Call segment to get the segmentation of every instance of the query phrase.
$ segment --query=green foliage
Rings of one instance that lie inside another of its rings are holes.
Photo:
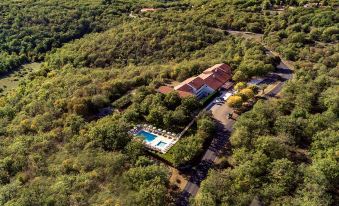
[[[190,120],[193,112],[199,108],[199,102],[194,97],[190,97],[181,99],[177,93],[173,92],[165,95],[161,94],[151,94],[147,95],[145,99],[140,102],[137,100],[132,100],[132,104],[124,113],[125,118],[136,122],[145,120],[150,123],[158,127],[163,128],[170,129],[170,131],[180,131]],[[136,96],[142,95],[139,90],[135,95]]]
[[[106,150],[116,150],[121,149],[125,147],[129,140],[128,133],[127,135],[128,129],[128,127],[126,123],[122,122],[118,122],[113,120],[109,118],[102,118],[104,119],[100,119],[97,123],[90,127],[89,132],[89,136],[93,142],[97,143],[99,146]]]
[[[227,160],[232,167],[213,170],[202,184],[194,205],[248,205],[256,197],[266,205],[333,205],[337,202],[338,168],[337,116],[338,112],[337,64],[338,60],[338,16],[334,1],[327,1],[319,8],[302,8],[308,1],[245,1],[241,0],[227,1],[216,0],[206,1],[103,1],[99,0],[55,1],[15,1],[5,0],[0,2],[0,72],[9,71],[27,62],[46,60],[40,70],[32,73],[13,90],[0,97],[0,205],[172,205],[167,169],[148,157],[141,144],[131,141],[127,132],[131,124],[146,121],[174,132],[180,132],[192,118],[192,114],[202,105],[193,97],[181,99],[174,93],[166,95],[156,94],[155,89],[174,80],[180,81],[194,75],[215,64],[223,62],[231,65],[234,80],[239,82],[272,71],[280,59],[267,56],[265,48],[256,42],[229,35],[224,29],[258,32],[264,34],[255,39],[264,41],[266,46],[291,60],[296,60],[294,78],[285,85],[280,99],[257,103],[252,110],[238,118],[231,138],[232,154]],[[198,119],[197,125],[166,154],[175,165],[188,164],[200,155],[207,141],[214,136],[215,127],[211,118],[204,115]],[[113,115],[103,118],[100,114],[102,109],[113,105]],[[157,12],[139,13],[142,7],[159,7]],[[247,98],[254,96],[248,90],[241,95]],[[288,5],[292,5],[279,12],[275,9]],[[129,18],[130,11],[138,18]]]
[[[58,1],[53,0],[47,1],[24,1],[26,2],[5,0],[0,3],[1,12],[0,17],[2,20],[0,23],[0,72],[8,71],[16,68],[27,61],[38,61],[43,59],[46,52],[74,39],[80,38],[88,33],[106,30],[111,27],[118,24],[122,21],[122,15],[130,12],[132,6],[131,2],[121,3],[114,3],[114,7],[107,5],[103,5],[98,1],[79,0],[70,2],[66,0]]]
[[[235,90],[239,91],[245,88],[246,88],[247,84],[246,82],[239,82],[234,86]]]
[[[220,93],[216,91],[210,94],[206,97],[201,100],[200,101],[202,106],[206,106]]]
[[[145,65],[149,64],[160,63],[179,58],[181,60],[190,56],[192,52],[206,47],[221,40],[223,36],[222,33],[202,26],[195,26],[192,24],[182,24],[173,22],[165,24],[155,20],[143,20],[121,25],[104,33],[90,35],[86,38],[67,45],[51,56],[46,57],[50,67],[61,67],[66,64],[71,64],[75,66],[98,67],[107,67],[112,65],[119,66],[125,66],[129,64]]]
[[[197,121],[197,125],[198,129],[196,134],[187,137],[183,137],[170,149],[166,155],[167,159],[171,161],[176,166],[187,164],[203,152],[203,147],[205,142],[209,140],[213,135],[215,131],[215,124],[211,118],[208,115],[204,114]]]
[[[242,97],[237,95],[232,95],[234,96],[229,97],[227,101],[228,106],[237,108],[241,107],[241,106],[243,102],[243,101]]]
[[[334,42],[338,41],[338,24],[336,20],[338,17],[334,8],[328,7],[324,8],[318,9],[308,9],[300,8],[287,10],[283,15],[279,15],[276,23],[271,25],[266,32],[268,34],[264,41],[273,49],[282,53],[284,57],[290,60],[298,60],[304,57],[300,51],[304,47],[308,48],[314,44],[322,45],[318,41],[325,43],[326,42]],[[310,58],[309,60],[313,62],[318,60]]]
[[[195,201],[196,205],[202,201],[223,202],[227,204],[249,204],[256,195],[263,204],[313,205],[331,205],[336,201],[334,193],[337,184],[338,165],[334,148],[338,145],[333,132],[338,120],[333,111],[337,111],[336,98],[336,78],[332,75],[335,69],[328,64],[325,59],[331,58],[332,53],[328,53],[322,60],[322,65],[307,63],[297,64],[298,70],[292,80],[285,85],[281,100],[272,100],[266,103],[260,101],[254,106],[253,110],[242,115],[237,120],[234,131],[230,139],[233,149],[233,153],[229,161],[233,165],[232,169],[222,169],[213,173],[202,184],[201,193]],[[261,164],[270,164],[266,167],[260,167]],[[217,183],[212,179],[219,179]],[[327,78],[327,84],[323,80]],[[228,188],[222,190],[217,188]],[[257,166],[249,166],[253,164]]]
[[[19,66],[23,64],[27,60],[25,56],[24,55],[20,55],[20,56],[14,53],[12,54],[10,54],[6,52],[0,52],[0,73],[2,72],[6,72],[14,68],[19,68]]]
[[[254,91],[250,88],[244,88],[246,89],[242,89],[239,93],[239,94],[242,98],[244,100],[252,99],[254,96]]]
[[[163,167],[152,165],[154,166],[144,167],[140,167],[132,168],[125,173],[123,177],[123,178],[127,185],[126,186],[131,188],[137,190],[146,182],[148,181],[152,181],[153,178],[158,177],[159,177],[160,183],[164,186],[167,182],[167,171]]]

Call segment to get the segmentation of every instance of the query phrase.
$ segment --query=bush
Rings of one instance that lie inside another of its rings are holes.
[[[252,89],[250,88],[244,88],[246,89],[242,89],[239,93],[239,94],[245,102],[247,100],[249,99],[252,99],[254,97],[254,93]]]
[[[246,88],[247,84],[246,82],[239,82],[234,86],[235,90],[237,90],[238,91],[243,89]]]
[[[243,101],[242,97],[235,95],[230,97],[229,97],[227,101],[228,106],[238,108],[242,106]]]

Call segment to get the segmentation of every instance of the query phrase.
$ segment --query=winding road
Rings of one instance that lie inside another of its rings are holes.
[[[200,162],[194,170],[187,183],[183,191],[181,196],[178,200],[177,205],[184,206],[189,205],[189,198],[196,195],[198,193],[200,184],[208,175],[208,170],[213,166],[216,159],[217,159],[218,155],[221,150],[225,145],[229,138],[233,129],[233,126],[236,120],[237,116],[232,119],[227,119],[227,114],[231,112],[234,113],[233,109],[229,107],[225,103],[221,105],[216,104],[209,108],[214,118],[217,123],[217,130],[216,137],[212,141],[210,145],[206,151]],[[291,79],[293,74],[292,69],[288,65],[289,65],[286,61],[282,59],[281,63],[277,66],[277,70],[272,74],[265,79],[264,79],[263,83],[270,82],[268,83],[272,84],[272,75],[279,76],[279,82],[268,92],[264,95],[267,99],[275,97],[282,89],[287,80]],[[263,36],[261,35],[248,32],[230,31],[228,30],[229,33],[233,35],[246,35],[245,39],[246,38],[251,38],[251,33],[254,38],[257,41]],[[277,55],[277,53],[273,52],[268,49],[268,55]]]

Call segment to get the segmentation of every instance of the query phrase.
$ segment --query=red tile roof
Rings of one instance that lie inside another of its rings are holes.
[[[224,84],[231,79],[231,70],[229,66],[225,64],[218,64],[207,69],[201,74],[198,76],[203,79],[206,84],[207,85],[213,89],[216,90],[218,89]]]
[[[197,77],[193,79],[189,84],[197,90],[201,88],[205,83],[204,80],[199,77]]]
[[[232,79],[231,78],[231,69],[229,65],[225,64],[218,64],[207,69],[197,77],[192,77],[187,79],[175,87],[174,88],[166,86],[163,86],[158,89],[159,92],[164,93],[164,94],[169,93],[174,90],[178,91],[180,96],[182,97],[189,96],[194,94],[194,89],[198,90],[199,89],[205,84],[211,88],[215,90],[219,89],[221,87],[227,82]]]
[[[179,96],[182,98],[186,97],[193,96],[193,94],[188,92],[180,91],[178,91]]]
[[[218,80],[217,78],[213,77],[213,75],[211,75],[205,79],[205,81],[206,85],[207,85],[211,88],[215,90],[219,89],[224,83]]]
[[[180,85],[180,87],[175,87],[175,90],[187,92],[192,93],[194,93],[194,91],[192,87],[190,86],[188,85],[190,84],[182,84],[184,85]]]
[[[160,86],[157,91],[164,94],[170,93],[171,92],[175,90],[171,87],[167,86]]]
[[[185,80],[177,86],[174,88],[177,90],[183,90],[183,87],[185,91],[189,91],[193,92],[193,91],[192,87],[197,90],[201,88],[205,83],[204,84],[204,80],[199,77],[191,77]],[[192,88],[187,88],[187,86],[191,87]]]
[[[182,82],[178,85],[173,88],[176,90],[177,90],[191,82],[195,77],[191,77],[187,79]]]
[[[207,73],[215,71],[216,69],[219,70],[220,70],[230,75],[231,75],[231,69],[229,65],[225,64],[221,63],[223,64],[217,64],[205,70],[203,73]]]
[[[163,94],[167,94],[173,91],[175,91],[177,90],[173,90],[175,89],[169,86],[160,86],[157,91]],[[188,97],[188,96],[192,96],[193,94],[189,92],[181,91],[177,91],[178,93],[181,98]]]
[[[194,89],[197,90],[201,88],[204,84],[204,81],[200,78],[196,77],[192,77],[187,79],[175,87],[173,88],[176,90],[184,91],[192,93],[194,93]]]
[[[225,83],[222,87],[225,89],[230,89],[234,84],[234,82],[229,81]]]

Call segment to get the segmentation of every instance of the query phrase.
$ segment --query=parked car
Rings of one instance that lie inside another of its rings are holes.
[[[216,104],[220,103],[224,103],[224,100],[222,98],[217,98],[215,101],[215,103],[218,103]]]

